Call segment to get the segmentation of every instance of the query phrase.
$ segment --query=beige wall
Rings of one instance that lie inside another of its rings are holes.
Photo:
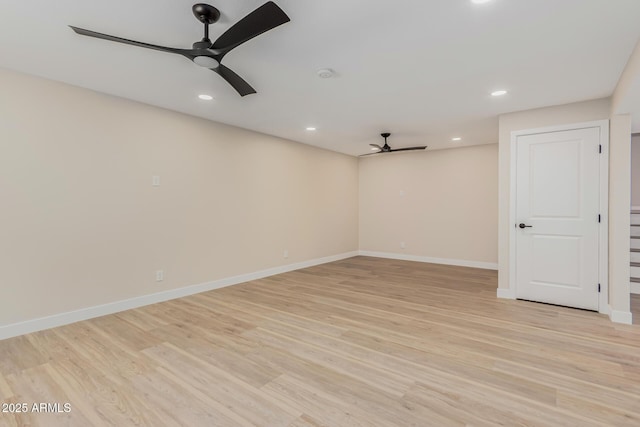
[[[256,133],[45,80],[0,70],[0,285],[0,326],[53,314],[159,292],[283,265],[358,250],[358,162],[355,158]],[[164,269],[166,280],[157,284],[154,271]],[[152,174],[161,176],[160,187],[151,187]],[[282,258],[284,249],[289,250],[289,259]]]
[[[635,179],[632,169],[632,152],[631,133],[640,131],[640,105],[638,101],[640,97],[640,42],[639,40],[622,73],[612,97],[610,145],[610,188],[609,211],[609,247],[610,267],[609,271],[610,291],[610,303],[613,310],[612,319],[629,323],[633,320],[630,311],[630,277],[629,254],[630,218],[629,211],[632,200],[631,192],[637,189],[632,183]]]
[[[625,114],[629,113],[633,114],[637,120],[640,113],[640,109],[638,105],[638,100],[640,96],[640,39],[636,45],[622,73],[612,96],[611,115]],[[640,123],[635,123],[636,131],[640,131]]]
[[[497,144],[464,148],[373,156],[360,159],[359,183],[360,187],[360,250],[447,259],[491,263],[497,263],[497,170]],[[400,242],[405,242],[407,248],[401,249]]]
[[[499,117],[499,247],[499,289],[511,289],[509,281],[509,231],[511,226],[509,217],[510,203],[510,194],[511,132],[513,131],[605,119],[609,119],[610,109],[610,99],[604,99],[596,100],[506,114]]]
[[[631,172],[630,163],[631,141],[631,118],[629,114],[612,116],[610,123],[610,144],[609,157],[610,161],[609,180],[609,302],[613,311],[612,318],[616,318],[624,313],[630,313],[630,204]]]
[[[640,135],[636,133],[636,135],[632,137],[631,148],[631,205],[635,207],[640,207]]]

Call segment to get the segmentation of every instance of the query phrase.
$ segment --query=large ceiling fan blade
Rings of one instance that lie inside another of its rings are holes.
[[[283,10],[278,7],[274,2],[269,1],[246,16],[230,28],[217,39],[210,48],[220,53],[220,59],[231,50],[245,42],[265,32],[290,21],[290,19]]]
[[[127,39],[122,38],[101,33],[73,26],[69,26],[72,30],[76,32],[77,34],[106,40],[151,49],[171,53],[179,54],[183,55],[189,51],[186,50],[167,47],[150,44]]]
[[[361,157],[373,155],[378,154],[384,152],[382,151],[376,151],[378,152],[373,152],[361,155],[358,156]]]
[[[395,149],[391,149],[390,152],[404,151],[419,150],[423,150],[427,148],[427,146],[418,146],[414,147],[411,147]]]
[[[381,150],[383,149],[383,147],[377,144],[368,144],[371,146]]]
[[[216,68],[212,68],[211,70],[217,73],[231,85],[241,96],[245,96],[251,94],[256,93],[255,89],[252,87],[243,79],[230,69],[221,64]]]

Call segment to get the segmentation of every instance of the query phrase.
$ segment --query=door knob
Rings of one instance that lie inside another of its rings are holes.
[[[517,226],[521,229],[527,228],[531,228],[534,226],[528,225],[523,224],[525,223],[521,223]]]

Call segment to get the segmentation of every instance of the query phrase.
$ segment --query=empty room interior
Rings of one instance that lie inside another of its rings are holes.
[[[406,0],[400,1],[216,0],[209,3],[157,0],[95,2],[35,0],[0,4],[0,427],[17,426],[540,426],[639,426],[640,418],[640,0]]]

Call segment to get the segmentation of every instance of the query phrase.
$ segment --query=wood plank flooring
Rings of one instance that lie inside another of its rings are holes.
[[[337,426],[640,426],[640,326],[614,324],[600,314],[529,302],[496,299],[496,271],[360,257],[345,260],[36,333],[0,342],[0,401],[5,409],[16,409],[16,404],[60,403],[46,412],[0,413],[0,426],[266,426],[270,427]],[[70,404],[70,412],[64,412],[64,403]]]

